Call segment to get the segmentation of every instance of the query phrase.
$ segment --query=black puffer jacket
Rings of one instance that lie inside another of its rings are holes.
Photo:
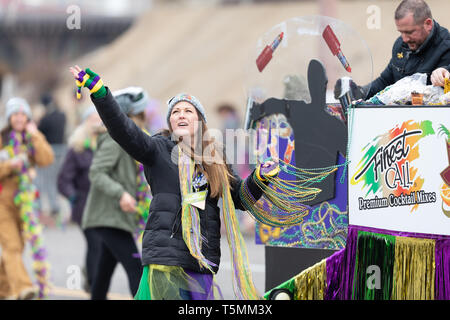
[[[135,159],[144,165],[146,178],[150,185],[153,197],[150,207],[149,216],[144,234],[142,248],[142,265],[155,264],[174,266],[180,266],[198,272],[209,273],[207,269],[201,269],[196,259],[192,257],[182,237],[181,216],[181,197],[177,162],[176,145],[170,138],[160,135],[149,136],[137,127],[131,119],[121,112],[109,89],[107,89],[107,95],[103,98],[91,98],[112,138]],[[207,197],[205,210],[199,210],[200,215],[201,233],[206,239],[203,243],[202,251],[207,259],[218,265],[220,261],[220,212],[218,206],[218,199]],[[261,192],[253,180],[253,173],[244,181],[237,177],[232,183],[232,196],[235,207],[244,211],[238,192],[242,182],[246,183],[255,199],[261,197]],[[217,273],[218,267],[213,269]]]
[[[392,51],[392,57],[388,65],[378,78],[365,87],[368,99],[388,86],[393,84],[404,77],[409,76],[415,73],[426,73],[428,76],[428,84],[431,84],[430,79],[430,75],[436,68],[446,66],[450,64],[450,36],[449,32],[446,28],[441,27],[435,20],[432,31],[424,43],[415,51],[411,51],[406,43],[399,37],[394,43]]]

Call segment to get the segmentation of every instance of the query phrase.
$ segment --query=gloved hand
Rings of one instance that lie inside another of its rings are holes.
[[[365,99],[366,95],[366,92],[364,88],[359,86],[349,77],[342,77],[336,81],[334,89],[334,97],[339,100],[342,108],[344,118],[347,120],[347,111],[351,104],[361,99]]]
[[[279,173],[280,170],[278,162],[268,161],[256,167],[255,173],[257,178],[261,181],[265,182],[270,177],[276,177]]]
[[[371,86],[360,86],[355,83],[352,78],[348,77],[342,77],[337,80],[335,84],[334,91],[334,95],[335,99],[341,99],[344,95],[349,94],[352,101],[354,100],[365,99],[368,92]]]
[[[104,87],[102,79],[98,75],[88,68],[84,72],[80,67],[76,65],[75,67],[71,67],[70,70],[74,77],[76,81],[77,88],[77,99],[81,99],[81,90],[83,86],[89,89],[94,98],[100,98],[105,96],[107,92],[105,87]]]

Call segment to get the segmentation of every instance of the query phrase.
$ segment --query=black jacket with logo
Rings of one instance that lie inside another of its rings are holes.
[[[400,36],[394,43],[392,51],[392,57],[388,65],[378,78],[373,81],[370,86],[368,84],[364,89],[369,90],[367,94],[367,98],[371,97],[388,86],[393,84],[404,77],[409,76],[415,73],[427,73],[428,77],[428,84],[431,84],[430,79],[430,75],[436,68],[450,65],[450,35],[447,29],[441,26],[434,20],[433,29],[426,40],[416,51],[412,51]]]
[[[198,261],[191,255],[182,237],[181,216],[181,196],[177,161],[176,144],[168,137],[161,135],[149,136],[136,126],[133,121],[123,114],[108,88],[106,97],[96,99],[90,96],[111,136],[118,144],[136,160],[143,164],[146,178],[150,185],[153,197],[149,211],[149,216],[144,233],[142,247],[142,265],[155,264],[174,266],[180,266],[197,272],[208,273],[208,270],[200,268]],[[204,237],[202,249],[204,256],[218,266],[220,261],[220,211],[217,198],[213,198],[208,194],[204,211],[199,209],[201,233]],[[234,204],[237,209],[244,210],[238,193],[242,183],[246,183],[255,199],[259,199],[262,193],[258,186],[254,182],[252,173],[245,181],[233,174],[235,178],[231,183],[231,192]],[[217,273],[218,267],[212,268]]]

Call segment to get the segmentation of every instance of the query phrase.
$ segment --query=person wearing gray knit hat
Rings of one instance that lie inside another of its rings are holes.
[[[123,89],[117,90],[112,93],[115,98],[121,109],[125,114],[133,116],[138,114],[144,112],[148,104],[149,100],[147,92],[143,88],[139,87],[128,87]]]
[[[130,290],[133,296],[136,294],[142,272],[141,261],[135,254],[138,250],[132,235],[138,228],[139,215],[137,211],[139,203],[143,201],[142,197],[149,198],[146,191],[142,192],[138,191],[140,187],[137,179],[142,173],[133,158],[113,140],[113,134],[106,132],[98,136],[97,148],[93,154],[92,163],[88,173],[90,187],[82,214],[81,225],[92,245],[91,249],[96,249],[92,253],[97,255],[100,259],[94,257],[87,262],[92,268],[87,271],[91,287],[91,299],[96,300],[106,299],[109,288],[103,284],[111,282],[112,273],[102,271],[107,270],[113,270],[117,263],[121,263],[126,270]],[[145,116],[144,112],[148,104],[148,94],[141,87],[127,87],[111,93],[121,113],[133,121],[140,132],[145,131]],[[146,184],[145,178],[141,177],[141,181]]]
[[[169,121],[170,116],[173,108],[176,104],[182,101],[184,101],[188,102],[194,106],[198,112],[199,114],[203,119],[206,124],[206,118],[205,109],[197,98],[191,95],[184,93],[180,93],[172,98],[167,102],[168,106],[167,119],[167,123],[170,124]]]
[[[19,97],[15,97],[10,99],[9,99],[6,104],[6,118],[9,122],[11,115],[18,112],[22,112],[27,116],[30,121],[32,117],[31,109],[27,101],[24,99]]]

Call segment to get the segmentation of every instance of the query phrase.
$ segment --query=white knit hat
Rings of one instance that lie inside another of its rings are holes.
[[[149,100],[147,92],[143,88],[139,87],[129,87],[112,92],[112,94],[116,100],[120,107],[123,112],[128,115],[136,115],[144,111],[148,104]]]
[[[21,112],[25,113],[29,120],[30,119],[32,118],[32,115],[30,107],[28,103],[25,99],[17,97],[12,98],[7,101],[6,105],[6,117],[8,121],[12,114],[19,112]]]

